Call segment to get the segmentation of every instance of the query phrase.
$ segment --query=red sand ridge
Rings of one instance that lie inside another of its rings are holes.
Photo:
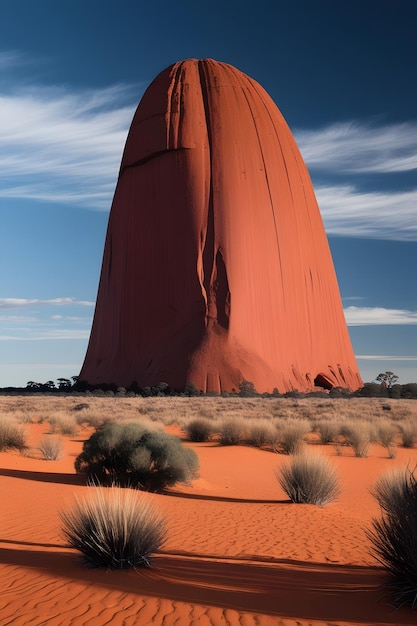
[[[163,381],[180,390],[189,381],[201,390],[218,392],[236,390],[243,379],[253,382],[258,391],[310,390],[316,385],[329,388],[336,385],[356,389],[362,384],[348,334],[330,251],[309,174],[290,130],[274,102],[259,84],[230,65],[211,60],[190,59],[170,66],[157,76],[145,93],[137,109],[127,139],[109,221],[93,328],[80,379],[91,384],[110,383],[129,387],[134,381],[143,388]]]

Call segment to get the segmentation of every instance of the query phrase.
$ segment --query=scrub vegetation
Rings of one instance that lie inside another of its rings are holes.
[[[135,491],[123,489],[113,486],[106,488],[98,486],[91,486],[88,495],[83,498],[76,498],[75,504],[71,509],[59,512],[63,525],[63,533],[70,547],[80,551],[87,566],[97,568],[105,568],[110,570],[149,567],[152,554],[156,552],[164,542],[166,531],[165,519],[159,514],[149,501]]]

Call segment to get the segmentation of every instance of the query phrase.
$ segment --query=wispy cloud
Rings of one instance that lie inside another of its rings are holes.
[[[91,307],[95,306],[95,302],[77,300],[71,297],[65,297],[61,298],[56,298],[47,300],[39,299],[6,298],[0,298],[0,310],[5,309],[12,309],[33,306],[84,306]]]
[[[68,339],[73,340],[85,340],[89,338],[90,334],[90,329],[74,328],[34,328],[21,329],[23,328],[14,329],[8,333],[0,333],[0,341],[60,341]]]
[[[361,192],[352,186],[325,186],[316,188],[316,193],[327,234],[334,235],[387,239],[405,241],[417,241],[417,222],[416,218],[417,198],[417,189],[410,191],[385,193],[381,192]]]
[[[23,64],[23,58],[21,54],[16,51],[11,50],[7,51],[0,51],[0,71],[7,71],[14,68],[19,65]]]
[[[356,359],[361,360],[380,361],[378,360],[391,361],[417,361],[417,356],[407,356],[385,355],[355,355]]]
[[[417,312],[398,309],[391,309],[379,307],[362,307],[350,306],[344,309],[345,317],[348,326],[383,325],[404,325],[417,324]]]
[[[8,77],[0,86],[0,202],[16,199],[57,203],[92,209],[109,210],[116,183],[123,148],[134,110],[146,85],[113,85],[106,88],[74,91],[67,88],[33,85],[22,88],[13,84],[11,68],[30,62],[16,51],[2,51],[0,55],[0,71]],[[350,121],[331,125],[317,130],[301,129],[294,133],[309,169],[320,173],[321,186],[315,187],[327,234],[347,236],[417,241],[417,224],[415,218],[417,202],[417,189],[386,191],[362,191],[360,187],[361,173],[395,174],[401,172],[408,172],[417,168],[417,122],[377,126]],[[349,176],[349,184],[334,185],[335,174]]]
[[[371,126],[352,122],[336,123],[317,130],[299,130],[295,132],[296,139],[308,167],[313,170],[323,170],[328,172],[365,173],[393,173],[404,172],[417,169],[417,123],[411,122],[381,126]]]
[[[99,209],[109,209],[128,128],[142,87],[134,89],[126,85],[115,85],[108,88],[81,92],[70,92],[63,88],[49,88],[39,86],[0,93],[0,198],[21,198],[63,203]],[[3,54],[3,65],[10,63],[13,57]],[[2,66],[2,57],[0,57],[0,70]]]

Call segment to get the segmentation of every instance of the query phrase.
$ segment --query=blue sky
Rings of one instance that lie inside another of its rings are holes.
[[[145,88],[164,67],[184,58],[211,58],[230,63],[260,82],[273,98],[292,129],[311,174],[330,243],[352,342],[363,379],[371,382],[380,371],[393,370],[403,383],[417,381],[417,39],[415,35],[417,4],[414,0],[303,0],[213,1],[205,4],[187,0],[145,2],[133,0],[1,0],[0,33],[0,387],[78,375],[84,357],[93,315],[109,211],[125,140],[132,115]]]

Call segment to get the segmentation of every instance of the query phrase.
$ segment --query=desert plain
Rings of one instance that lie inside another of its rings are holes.
[[[37,395],[29,396],[0,396],[0,418],[16,420],[25,435],[25,448],[0,451],[0,624],[23,626],[116,625],[213,626],[401,625],[417,623],[417,614],[406,608],[394,610],[385,594],[386,573],[372,553],[371,543],[366,533],[381,510],[369,490],[381,474],[391,468],[417,465],[417,448],[403,446],[402,429],[417,423],[417,403],[412,400],[303,398],[189,398],[91,397]],[[200,464],[199,475],[189,484],[178,484],[160,493],[145,493],[167,521],[166,542],[154,556],[149,569],[111,571],[88,569],[64,539],[59,511],[73,507],[75,493],[80,496],[88,492],[85,477],[75,474],[74,461],[96,425],[106,420],[139,420],[177,435],[197,453]],[[284,454],[279,442],[247,445],[253,423],[270,422],[279,432],[288,421],[310,422],[304,445],[328,457],[340,477],[341,493],[335,501],[324,506],[291,503],[275,476],[279,467],[290,461],[292,455]],[[213,432],[227,416],[242,424],[242,439],[239,445],[221,445],[215,433],[208,442],[192,443],[187,435],[187,423],[198,416],[213,422]],[[372,434],[367,456],[357,457],[352,447],[339,436],[331,443],[321,444],[319,426],[322,421],[342,425],[352,420],[363,422]],[[49,437],[58,437],[63,449],[61,458],[46,461],[39,445]],[[381,444],[377,429],[384,424],[394,427],[394,442],[388,447]]]

